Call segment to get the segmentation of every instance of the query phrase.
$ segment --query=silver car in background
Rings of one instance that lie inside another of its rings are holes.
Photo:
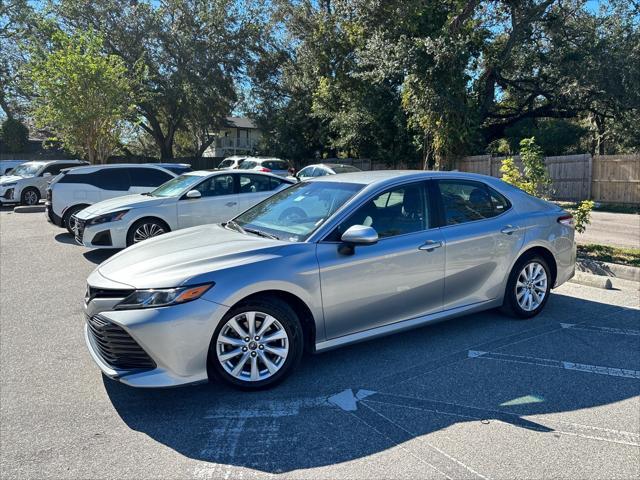
[[[574,230],[571,215],[554,205],[533,197],[495,178],[458,172],[374,171],[320,177],[290,186],[222,225],[204,225],[156,237],[124,250],[104,262],[89,276],[85,301],[86,341],[91,355],[106,375],[136,387],[165,387],[205,381],[211,376],[246,390],[272,386],[292,371],[305,350],[318,352],[474,312],[497,307],[518,318],[532,318],[544,308],[552,288],[573,277],[575,262]]]

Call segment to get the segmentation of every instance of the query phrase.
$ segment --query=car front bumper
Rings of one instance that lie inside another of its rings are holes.
[[[13,204],[19,202],[16,199],[16,194],[15,185],[7,188],[0,187],[0,205],[5,204]]]
[[[199,299],[188,303],[167,307],[126,310],[110,310],[93,313],[90,308],[85,308],[85,340],[89,351],[93,359],[105,375],[130,386],[146,388],[171,387],[208,381],[207,361],[210,342],[217,325],[229,308],[206,300]],[[145,368],[120,368],[118,354],[104,353],[109,344],[101,337],[97,336],[89,325],[90,316],[98,316],[104,323],[108,322],[124,330],[130,338],[152,361],[153,365]]]
[[[75,218],[76,224],[76,234],[75,236],[76,242],[89,248],[123,249],[127,247],[127,243],[126,239],[127,235],[129,222],[125,221],[107,222],[96,225],[88,225],[86,220]]]

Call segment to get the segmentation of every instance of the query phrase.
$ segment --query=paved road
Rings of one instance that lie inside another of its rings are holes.
[[[0,212],[0,329],[0,429],[2,478],[273,478],[410,478],[638,478],[640,469],[640,327],[637,291],[605,291],[568,283],[556,291],[543,314],[532,321],[513,321],[494,312],[478,314],[305,359],[294,376],[276,389],[258,393],[241,393],[217,384],[158,391],[137,391],[102,377],[84,348],[81,304],[87,274],[106,256],[78,247],[64,232],[44,222],[43,215]]]
[[[634,214],[609,213],[607,212],[593,211],[591,215],[591,224],[587,226],[587,229],[585,233],[577,235],[577,241],[583,244],[592,243],[624,247],[640,248],[640,215]]]

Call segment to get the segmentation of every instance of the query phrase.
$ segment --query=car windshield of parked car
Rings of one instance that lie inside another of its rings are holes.
[[[12,170],[11,175],[14,175],[24,177],[33,177],[38,171],[42,166],[41,164],[29,164],[25,163],[20,165],[16,167]]]
[[[232,159],[224,159],[218,166],[218,168],[227,168],[233,166],[234,162],[234,160]]]
[[[244,160],[246,161],[241,162],[238,168],[241,169],[252,169],[256,167],[257,166],[257,162],[253,161],[248,161]]]
[[[335,182],[301,182],[276,194],[242,214],[235,219],[235,223],[249,232],[253,231],[277,237],[278,239],[296,242],[304,241],[356,193],[363,188],[362,184]]]
[[[183,175],[176,177],[161,185],[150,193],[151,196],[158,197],[170,197],[177,196],[190,189],[203,180],[203,177],[195,175]]]

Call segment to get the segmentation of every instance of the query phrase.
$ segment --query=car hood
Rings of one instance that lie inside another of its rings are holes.
[[[209,224],[177,231],[147,240],[124,250],[102,263],[95,271],[108,280],[137,288],[169,288],[188,283],[195,277],[218,270],[262,260],[273,258],[278,250],[290,243],[241,233],[229,230],[219,225]]]
[[[5,176],[1,176],[0,179],[0,185],[3,185],[9,183],[14,183],[25,178],[25,177],[20,176],[16,175],[7,175]]]
[[[164,197],[152,197],[147,195],[137,194],[132,195],[127,195],[98,202],[82,210],[77,216],[82,219],[86,219],[111,212],[120,210],[155,206],[163,203],[168,199]]]

